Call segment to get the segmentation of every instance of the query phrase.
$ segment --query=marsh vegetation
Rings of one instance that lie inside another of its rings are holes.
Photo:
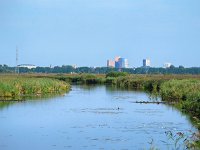
[[[55,79],[45,78],[39,78],[28,76],[21,76],[5,75],[1,75],[0,78],[0,96],[2,100],[10,99],[11,100],[17,100],[21,98],[21,97],[30,96],[37,96],[49,94],[58,93],[62,93],[67,91],[70,89],[70,85],[68,83],[60,81]]]

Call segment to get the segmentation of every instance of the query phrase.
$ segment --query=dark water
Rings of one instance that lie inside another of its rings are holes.
[[[173,141],[171,146],[164,143],[161,141],[167,141],[168,138],[165,134],[166,131],[189,133],[196,130],[188,120],[186,116],[183,115],[178,111],[164,104],[137,104],[132,102],[139,101],[147,101],[151,100],[147,94],[142,92],[125,91],[113,89],[103,86],[90,87],[86,86],[73,86],[73,90],[64,96],[38,100],[33,100],[17,103],[0,103],[0,150],[55,150],[74,149],[78,150],[83,149],[111,149],[149,149],[152,145],[148,143],[151,142],[153,138],[153,145],[160,149],[170,149],[174,148]]]

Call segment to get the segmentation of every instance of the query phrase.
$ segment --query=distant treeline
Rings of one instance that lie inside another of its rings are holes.
[[[116,72],[126,72],[132,74],[200,74],[200,67],[184,68],[183,66],[177,67],[172,66],[169,68],[145,68],[141,67],[137,68],[125,68],[121,69],[104,67],[98,67],[94,68],[88,67],[81,67],[75,68],[71,66],[65,65],[61,66],[49,67],[39,67],[31,69],[25,68],[19,68],[19,72],[22,73],[87,73],[100,74],[104,74],[115,71]],[[15,71],[15,67],[10,67],[6,65],[0,65],[0,73],[14,73]]]

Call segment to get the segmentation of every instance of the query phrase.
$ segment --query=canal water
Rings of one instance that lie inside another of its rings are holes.
[[[196,130],[184,114],[182,114],[177,110],[169,106],[162,104],[139,104],[133,102],[140,101],[159,101],[159,99],[152,99],[147,93],[122,90],[104,86],[73,86],[70,92],[62,96],[45,99],[33,100],[28,100],[24,102],[10,103],[0,102],[0,150],[60,150],[73,149],[77,150],[86,149],[90,150],[99,149],[111,150],[140,149],[150,149],[152,146],[160,149],[170,149],[174,148],[175,141],[170,141],[164,132],[170,131],[173,133],[182,132],[186,134],[189,134],[196,131]]]

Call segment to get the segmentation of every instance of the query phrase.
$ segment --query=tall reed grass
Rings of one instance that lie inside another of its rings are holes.
[[[6,76],[0,76],[0,97],[12,97],[14,98],[22,96],[38,95],[42,95],[52,93],[57,93],[69,90],[70,89],[70,85],[69,84],[55,79],[45,78],[26,77],[16,76],[8,76],[4,75]]]
[[[195,118],[199,120],[200,120],[200,80],[190,79],[186,79],[184,80],[171,80],[164,83],[161,86],[160,94],[163,100],[166,101],[173,101],[177,102],[177,104],[176,106],[181,109],[185,112],[190,114]],[[198,125],[200,129],[200,122]]]

